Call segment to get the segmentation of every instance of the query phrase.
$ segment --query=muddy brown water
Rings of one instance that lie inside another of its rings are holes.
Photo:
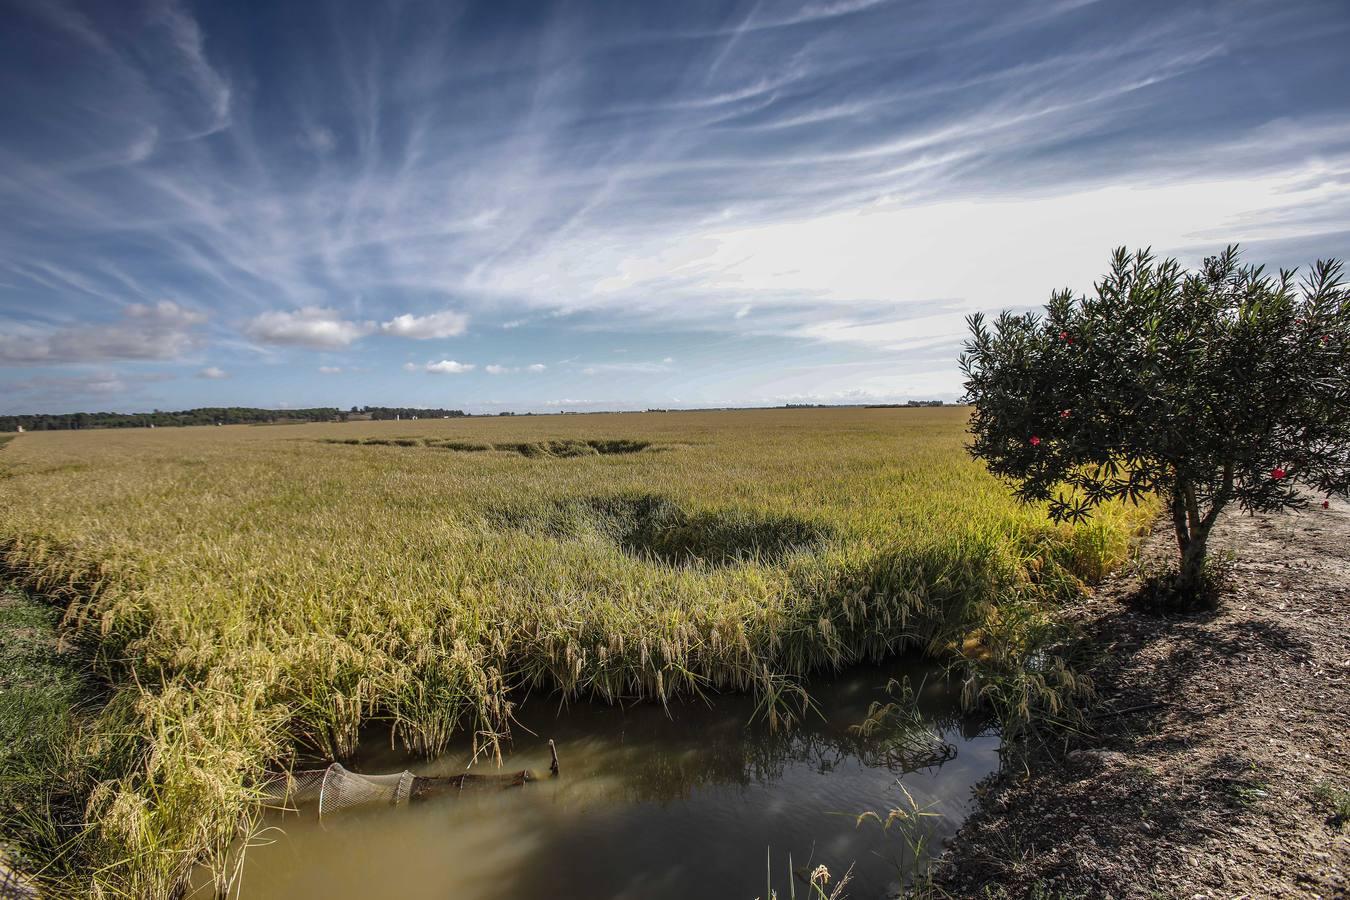
[[[504,770],[531,769],[542,778],[523,787],[466,791],[399,807],[363,808],[318,820],[314,808],[272,815],[262,844],[246,852],[239,896],[245,900],[321,898],[328,900],[451,898],[456,900],[662,898],[750,900],[765,896],[769,881],[782,898],[790,896],[791,867],[804,872],[822,863],[838,875],[853,866],[850,898],[876,898],[892,894],[910,869],[907,842],[894,826],[888,834],[874,822],[856,823],[860,812],[909,806],[900,784],[928,814],[920,820],[935,849],[954,832],[971,806],[971,786],[998,767],[998,737],[960,712],[957,692],[925,664],[902,662],[882,667],[857,668],[809,687],[821,713],[788,733],[750,725],[755,702],[744,696],[719,696],[713,702],[619,708],[583,703],[560,708],[556,701],[536,696],[524,703]],[[866,718],[870,702],[886,700],[885,682],[905,675],[917,689],[915,702],[924,733],[910,726],[879,728],[866,738],[849,729]],[[425,776],[464,772],[468,749],[424,762],[394,752],[383,742],[370,742],[348,768],[371,774],[409,769]],[[561,776],[547,777],[549,737],[557,742]],[[798,875],[797,896],[809,894]],[[472,771],[499,771],[479,763]]]

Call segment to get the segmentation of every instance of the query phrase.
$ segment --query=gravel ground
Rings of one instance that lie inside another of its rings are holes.
[[[1030,770],[997,776],[981,787],[981,806],[950,845],[939,871],[939,888],[956,897],[1228,898],[1350,896],[1350,826],[1336,812],[1336,796],[1350,805],[1350,506],[1335,501],[1324,511],[1319,503],[1308,511],[1270,515],[1228,514],[1215,530],[1214,549],[1231,557],[1232,572],[1218,610],[1168,619],[1141,610],[1132,601],[1141,587],[1135,575],[1116,576],[1068,613],[1080,622],[1088,646],[1104,652],[1094,673],[1106,713],[1097,719],[1096,733],[1065,754],[1036,756]],[[1174,552],[1171,533],[1157,530],[1143,547],[1143,566],[1159,565]]]

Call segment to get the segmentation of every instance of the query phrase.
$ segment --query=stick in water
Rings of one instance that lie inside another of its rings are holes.
[[[556,748],[553,740],[549,738],[548,745],[550,750],[551,758],[550,771],[553,776],[559,775],[559,763]]]

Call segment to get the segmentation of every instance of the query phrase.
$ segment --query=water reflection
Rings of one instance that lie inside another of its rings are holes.
[[[896,886],[905,847],[873,825],[856,826],[859,812],[886,809],[902,800],[898,782],[939,818],[925,819],[937,843],[953,832],[966,812],[972,785],[997,767],[997,737],[982,734],[979,724],[960,715],[955,692],[930,678],[915,698],[918,716],[902,729],[894,723],[865,735],[849,728],[865,719],[870,703],[886,700],[887,678],[906,675],[918,686],[928,674],[921,665],[858,669],[810,689],[823,714],[788,734],[746,726],[754,707],[749,697],[721,697],[712,707],[698,703],[618,709],[583,703],[564,708],[538,696],[521,706],[521,725],[504,768],[548,772],[548,737],[556,741],[563,773],[519,788],[450,794],[407,807],[361,809],[317,823],[312,811],[275,817],[274,843],[247,853],[242,898],[461,898],[465,900],[520,898],[753,898],[765,894],[765,849],[773,848],[773,885],[787,897],[788,854],[797,868],[822,862],[839,872],[856,864],[850,897],[878,897]],[[350,765],[358,771],[446,775],[464,771],[468,751],[418,763],[372,741]]]

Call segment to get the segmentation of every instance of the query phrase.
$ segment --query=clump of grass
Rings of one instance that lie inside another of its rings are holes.
[[[1337,830],[1341,830],[1350,820],[1350,788],[1330,781],[1322,781],[1313,788],[1313,797],[1316,804],[1329,812],[1328,824]]]
[[[134,748],[126,728],[130,711],[126,695],[115,696],[95,680],[82,651],[62,644],[58,632],[60,611],[7,587],[0,588],[0,848],[8,848],[6,863],[22,868],[49,898],[81,893],[72,887],[84,883],[94,850],[87,830],[85,802],[102,777],[127,766]]]
[[[1143,573],[1142,587],[1133,599],[1134,605],[1147,612],[1163,615],[1185,614],[1200,610],[1218,608],[1224,588],[1231,583],[1234,560],[1232,553],[1214,552],[1209,555],[1194,584],[1181,587],[1177,566],[1171,565]]]
[[[1089,529],[1047,525],[1042,510],[1021,506],[964,451],[964,410],[785,411],[182,429],[169,436],[148,432],[55,432],[29,435],[7,450],[6,504],[0,505],[0,562],[12,577],[61,606],[68,633],[88,642],[92,664],[124,700],[117,720],[99,718],[89,741],[132,735],[131,751],[107,756],[86,796],[79,841],[83,862],[67,883],[81,895],[171,898],[200,860],[226,885],[234,872],[226,849],[250,828],[258,806],[254,786],[304,750],[344,759],[363,727],[378,722],[409,748],[431,755],[465,732],[490,756],[510,726],[512,689],[533,686],[574,696],[661,701],[712,689],[755,691],[771,719],[789,714],[800,676],[907,651],[952,655],[972,633],[991,660],[1012,654],[1016,610],[1058,597],[1119,559],[1151,511],[1106,507]],[[506,446],[588,447],[565,465],[523,465],[516,453],[334,452],[319,441],[354,438],[366,443],[461,441]],[[590,443],[596,433],[623,434],[624,447],[682,445],[679,454],[630,453],[619,466]],[[633,497],[658,497],[679,514],[627,520]],[[523,522],[548,523],[568,509],[579,528],[504,527],[503,509]],[[1063,678],[1050,668],[1037,691]]]
[[[890,770],[906,772],[940,766],[956,757],[956,748],[945,741],[941,735],[930,728],[919,710],[916,693],[906,677],[903,681],[889,680],[885,690],[891,699],[884,703],[873,701],[863,721],[850,727],[850,732],[870,740],[876,749],[872,751]]]

